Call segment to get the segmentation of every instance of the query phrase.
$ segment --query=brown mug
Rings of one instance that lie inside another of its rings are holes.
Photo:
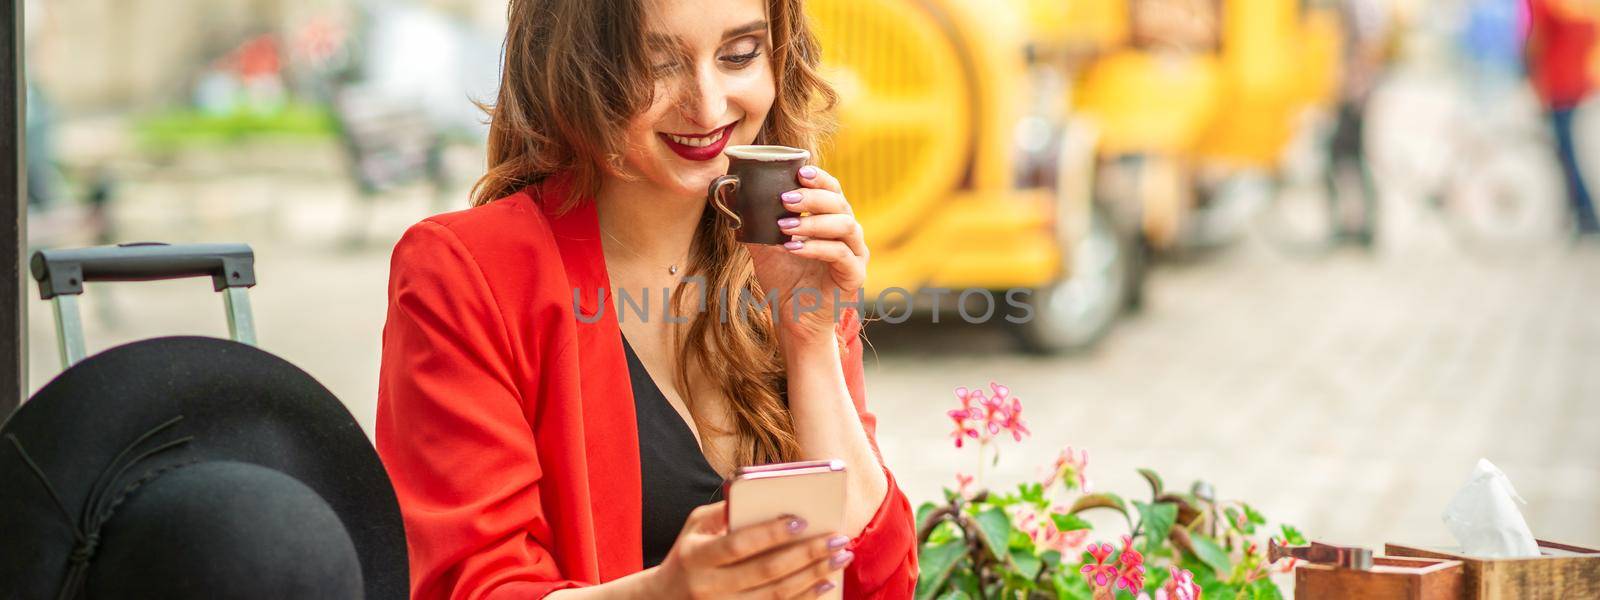
[[[737,230],[736,239],[740,242],[780,246],[793,238],[782,232],[777,223],[779,219],[800,216],[780,200],[782,194],[799,188],[798,173],[810,157],[809,151],[792,147],[769,145],[728,146],[725,152],[729,159],[728,173],[715,179],[708,188],[708,199],[715,208],[726,216],[729,227]]]

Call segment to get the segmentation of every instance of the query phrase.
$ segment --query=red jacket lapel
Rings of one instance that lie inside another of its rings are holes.
[[[570,283],[577,292],[577,337],[584,421],[583,443],[589,467],[588,472],[601,581],[608,581],[642,569],[641,489],[636,416],[626,360],[614,309],[610,311],[610,285],[599,236],[597,216],[593,202],[585,197],[564,214],[555,214],[567,198],[569,187],[563,179],[553,178],[540,186],[537,200],[549,220]]]

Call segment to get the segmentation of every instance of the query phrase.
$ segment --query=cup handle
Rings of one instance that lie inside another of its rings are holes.
[[[731,185],[731,191],[737,192],[740,186],[740,181],[737,175],[728,174],[717,177],[710,185],[708,189],[708,198],[714,207],[732,220],[729,225],[729,229],[739,229],[742,225],[742,219],[737,213],[731,210],[724,204],[722,189]]]

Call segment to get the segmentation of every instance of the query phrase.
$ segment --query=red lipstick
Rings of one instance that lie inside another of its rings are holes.
[[[713,159],[721,154],[731,135],[731,130],[735,125],[730,125],[705,135],[699,136],[687,136],[675,134],[657,133],[658,137],[674,152],[685,159],[693,161],[704,161]],[[702,146],[686,144],[674,139],[675,137],[700,142],[707,140],[715,140],[710,143]]]

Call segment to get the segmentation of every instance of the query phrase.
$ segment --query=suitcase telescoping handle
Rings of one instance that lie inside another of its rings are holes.
[[[247,290],[256,284],[253,251],[248,245],[235,243],[189,244],[171,245],[152,241],[85,248],[41,250],[32,255],[30,270],[39,287],[41,298],[53,301],[63,369],[85,358],[85,343],[76,296],[84,292],[83,283],[91,281],[145,281],[210,276],[216,291],[224,293],[230,333],[235,341],[255,345],[256,339]]]

